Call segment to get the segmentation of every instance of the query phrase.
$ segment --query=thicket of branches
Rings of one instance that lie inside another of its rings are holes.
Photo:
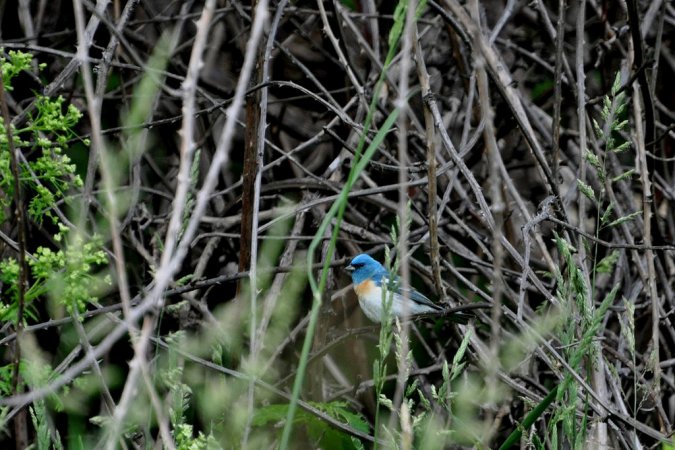
[[[74,0],[70,2],[4,2],[1,9],[2,131],[0,138],[0,303],[2,367],[0,374],[2,447],[69,448],[436,448],[517,446],[539,448],[645,448],[670,442],[675,418],[675,213],[674,96],[670,81],[675,74],[675,9],[669,1],[480,1],[475,0],[276,2]],[[362,314],[343,268],[362,251],[384,261],[409,284],[448,308],[470,308],[471,317],[430,317],[373,325]]]

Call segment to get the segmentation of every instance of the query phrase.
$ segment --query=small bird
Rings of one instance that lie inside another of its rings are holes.
[[[397,282],[397,277],[392,278],[386,268],[367,254],[358,254],[345,269],[351,273],[354,291],[356,292],[360,306],[367,317],[374,322],[381,322],[383,306],[383,286],[387,287],[392,294],[391,314],[396,317],[404,317],[404,297],[403,292]],[[428,313],[440,312],[445,310],[417,291],[412,288],[407,290],[408,298],[408,315],[411,316]]]

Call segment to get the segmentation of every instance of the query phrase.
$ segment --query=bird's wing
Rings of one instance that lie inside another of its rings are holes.
[[[409,298],[416,303],[425,305],[437,310],[442,310],[443,308],[433,302],[428,298],[418,291],[413,288],[404,290],[408,293]],[[399,288],[397,293],[403,294],[403,289]]]
[[[388,277],[383,277],[380,283],[386,285],[388,290],[403,295],[407,293],[408,298],[417,303],[428,306],[439,311],[443,310],[443,308],[432,301],[414,288],[403,289],[400,285],[399,277],[394,277],[392,280]]]

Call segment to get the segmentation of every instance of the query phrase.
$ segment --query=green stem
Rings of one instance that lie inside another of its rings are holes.
[[[553,388],[543,400],[526,416],[521,425],[516,428],[507,438],[499,448],[499,450],[504,450],[508,449],[519,441],[522,435],[522,430],[529,428],[544,412],[556,397],[559,385],[558,385]]]

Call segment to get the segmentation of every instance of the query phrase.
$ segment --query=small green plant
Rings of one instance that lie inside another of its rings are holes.
[[[194,427],[187,421],[186,414],[192,398],[192,390],[183,380],[183,366],[180,361],[181,359],[175,350],[182,338],[184,333],[179,332],[169,337],[168,364],[167,368],[158,374],[164,388],[168,389],[170,402],[168,413],[176,446],[180,450],[213,450],[221,448],[214,436],[210,433],[206,435],[200,431],[195,438]]]
[[[378,356],[373,363],[373,375],[376,404],[375,419],[374,425],[376,442],[381,430],[384,426],[381,422],[381,406],[386,406],[392,413],[394,408],[392,401],[383,394],[384,386],[386,380],[388,368],[386,361],[390,353],[395,334],[393,328],[394,321],[391,312],[392,303],[397,281],[395,276],[392,276],[388,285],[383,284],[382,295],[383,306],[381,316],[381,324],[378,343]],[[392,261],[390,249],[385,246],[385,265],[391,274],[397,274],[399,263],[398,258]],[[396,227],[392,227],[391,236],[392,242],[397,242],[397,236]],[[397,216],[397,225],[400,226],[400,221]]]
[[[83,185],[80,176],[76,174],[76,167],[65,153],[66,143],[76,135],[73,129],[83,114],[73,105],[65,105],[62,97],[52,99],[39,95],[36,100],[35,113],[31,113],[25,126],[21,128],[12,127],[13,143],[15,147],[30,152],[35,152],[39,155],[28,162],[20,161],[20,181],[30,198],[27,211],[31,219],[40,225],[46,215],[56,225],[60,220],[53,210],[54,204],[58,201],[67,199],[66,194],[71,188],[79,188]],[[0,179],[0,191],[5,195],[0,195],[0,224],[8,219],[4,213],[9,207],[13,197],[14,185],[10,164],[9,146],[4,121],[0,118],[2,129],[0,136],[0,172],[4,174]],[[22,71],[30,67],[32,55],[19,52],[10,51],[8,59],[0,59],[3,72],[3,81],[7,92],[12,90],[11,80]]]
[[[556,235],[555,240],[567,270],[565,274],[557,273],[558,286],[557,297],[563,309],[563,317],[577,317],[579,320],[569,320],[563,323],[558,334],[562,345],[565,358],[574,371],[582,371],[584,362],[590,366],[597,364],[598,355],[593,342],[608,309],[614,301],[620,285],[616,285],[605,297],[596,309],[589,311],[586,299],[590,292],[590,288],[587,284],[584,277],[573,256],[573,248],[563,239]],[[556,409],[549,423],[549,430],[555,447],[567,441],[576,448],[582,447],[587,431],[587,424],[577,422],[577,410],[587,408],[581,405],[577,390],[578,386],[571,374],[566,374],[562,383],[558,386],[556,398],[563,405]],[[562,424],[562,436],[558,436],[557,424]],[[583,419],[584,423],[587,417],[585,414]]]
[[[64,238],[69,234],[69,229],[53,210],[54,203],[66,199],[67,191],[82,187],[82,180],[76,173],[76,167],[64,153],[66,142],[75,135],[73,129],[83,114],[72,105],[64,105],[63,98],[52,99],[38,95],[34,113],[30,114],[25,126],[18,129],[13,126],[13,145],[25,152],[37,152],[37,157],[20,161],[20,183],[26,194],[28,205],[27,211],[29,219],[39,225],[47,216],[58,229],[54,237],[54,242],[64,244],[63,248],[55,250],[45,246],[39,247],[28,261],[31,274],[30,287],[25,294],[27,319],[35,319],[31,306],[34,301],[48,292],[64,304],[70,313],[83,311],[87,303],[96,299],[92,292],[96,291],[97,278],[92,274],[96,267],[107,263],[101,238],[96,236],[86,241],[80,237],[76,237],[66,244]],[[0,320],[16,320],[19,268],[17,260],[11,256],[0,262],[0,280],[6,288],[0,302]],[[9,219],[5,214],[14,198],[14,181],[10,166],[9,145],[4,120],[0,137],[0,169],[3,174],[0,181],[0,220],[0,224]],[[7,91],[12,91],[12,81],[21,71],[30,67],[32,56],[25,53],[10,51],[8,59],[2,58],[0,62],[3,72],[3,82]]]
[[[18,128],[0,119],[0,225],[15,220],[14,215],[6,212],[13,210],[15,180],[10,165],[11,158],[7,127],[12,126],[12,147],[21,155],[18,159],[19,183],[22,190],[29,235],[32,235],[32,226],[54,230],[52,245],[31,246],[18,249],[26,253],[28,277],[21,309],[19,303],[19,259],[10,254],[0,261],[0,319],[1,323],[26,324],[37,319],[37,303],[48,297],[52,300],[50,311],[58,316],[61,310],[78,317],[110,282],[109,277],[96,274],[108,261],[101,236],[85,237],[70,229],[64,215],[54,206],[61,202],[67,202],[71,193],[82,187],[82,181],[70,159],[66,154],[68,141],[76,136],[74,129],[83,114],[74,106],[65,103],[63,97],[53,98],[36,96],[34,108],[23,125]],[[23,351],[19,369],[21,384],[11,387],[16,362],[0,368],[0,385],[9,389],[3,396],[11,395],[26,385],[35,388],[48,382],[49,375],[34,367],[38,350],[22,342]],[[62,448],[59,435],[50,424],[47,404],[43,399],[33,403],[29,410],[37,438],[37,448]],[[13,81],[21,71],[30,69],[33,58],[29,53],[10,51],[0,62],[4,87],[7,92],[13,92]],[[49,219],[49,224],[42,224],[45,217]],[[20,308],[24,313],[19,317]],[[41,363],[46,368],[50,367],[45,363]]]
[[[36,442],[38,450],[60,450],[64,448],[59,433],[54,428],[50,418],[45,400],[37,400],[29,409],[32,423],[36,432]],[[28,385],[38,387],[48,382],[53,371],[49,365],[38,356],[40,352],[32,352],[31,359],[22,363],[22,374]]]
[[[60,304],[64,306],[69,313],[82,313],[86,308],[88,303],[95,302],[98,298],[96,294],[111,282],[109,275],[101,278],[93,273],[96,268],[107,264],[107,257],[102,248],[102,241],[100,237],[94,236],[90,241],[84,242],[82,238],[77,238],[63,248],[55,251],[47,247],[38,247],[33,258],[28,263],[33,281],[25,295],[27,319],[35,319],[33,303],[47,293]],[[18,294],[19,265],[15,259],[10,257],[0,262],[0,280],[7,288],[0,304],[0,321],[16,321]],[[64,230],[54,236],[56,241],[60,241],[63,237]]]
[[[607,152],[618,154],[625,152],[630,148],[631,142],[622,138],[620,133],[628,127],[628,120],[624,119],[627,103],[626,95],[621,89],[621,75],[617,73],[609,94],[604,99],[601,114],[604,126],[600,125],[597,121],[593,121],[594,128],[597,138],[604,146],[604,153],[599,155],[592,152],[586,148],[584,152],[584,158],[596,171],[601,185],[599,194],[589,185],[579,178],[576,183],[579,189],[594,205],[598,212],[598,233],[602,228],[615,226],[633,219],[642,213],[642,211],[636,211],[625,216],[612,219],[614,212],[614,206],[610,202],[605,205],[608,184],[614,184],[624,180],[628,180],[634,175],[634,169],[630,169],[614,175],[609,173],[607,167]]]
[[[24,70],[30,70],[33,56],[28,53],[11,50],[8,53],[8,58],[0,58],[0,69],[2,70],[3,82],[5,90],[9,92],[13,92],[13,87],[11,81]]]
[[[557,296],[564,316],[577,318],[561,324],[558,334],[565,358],[573,370],[582,373],[597,370],[600,351],[594,340],[610,306],[614,301],[620,285],[615,285],[598,305],[596,287],[599,274],[612,274],[619,257],[619,252],[613,249],[602,260],[599,255],[599,245],[593,244],[588,279],[574,256],[577,249],[555,233],[555,242],[562,260],[562,266],[566,267],[565,273],[556,272],[557,286]],[[613,227],[631,220],[640,215],[641,210],[614,219],[614,206],[608,199],[607,193],[614,183],[631,178],[633,171],[629,170],[612,177],[608,170],[608,155],[622,153],[629,149],[630,141],[622,139],[620,134],[629,124],[624,117],[627,104],[626,96],[621,90],[621,76],[617,73],[609,93],[604,99],[601,114],[604,126],[594,121],[595,134],[604,145],[604,152],[597,154],[585,149],[584,158],[595,171],[600,183],[600,192],[595,190],[581,179],[577,179],[577,187],[584,196],[590,200],[596,212],[596,238],[606,228]],[[585,444],[588,431],[588,401],[581,403],[577,382],[567,373],[556,391],[556,400],[562,405],[555,410],[548,427],[554,447],[561,445],[570,445],[577,448]],[[586,240],[581,236],[580,245],[588,246]],[[630,327],[623,327],[623,332],[630,332]],[[579,420],[578,411],[584,412]]]
[[[336,449],[352,449],[359,450],[365,448],[362,442],[357,438],[334,428],[313,414],[301,409],[295,417],[295,424],[304,427],[309,437],[317,448]],[[332,402],[324,403],[310,402],[309,404],[331,417],[350,426],[354,429],[365,433],[369,432],[369,425],[362,415],[353,411],[347,402]],[[283,421],[287,414],[289,404],[274,404],[260,407],[256,410],[252,422],[253,426],[260,427]]]

